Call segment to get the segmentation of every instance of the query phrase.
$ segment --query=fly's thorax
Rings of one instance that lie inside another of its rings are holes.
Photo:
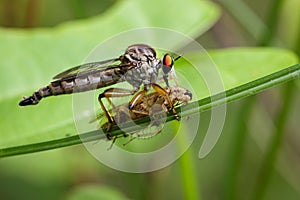
[[[157,65],[159,64],[159,60],[157,59],[154,60],[149,62],[138,62],[136,66],[129,70],[127,72],[124,76],[126,81],[135,87],[139,87],[143,84],[144,85],[149,85],[156,82],[157,80],[159,67],[158,69]]]
[[[121,62],[124,63],[130,63],[134,66],[129,70],[128,70],[124,76],[124,79],[135,88],[139,88],[141,85],[145,85],[147,87],[153,83],[157,81],[158,72],[161,67],[160,66],[161,60],[157,58],[156,57],[156,51],[151,47],[147,45],[143,44],[136,44],[129,46],[126,50],[124,55],[120,57]]]

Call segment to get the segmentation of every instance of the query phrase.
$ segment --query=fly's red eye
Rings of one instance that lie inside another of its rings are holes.
[[[168,74],[171,70],[173,66],[174,62],[173,58],[168,54],[165,54],[162,61],[163,64],[162,69],[164,73],[164,74]]]
[[[165,54],[163,58],[163,65],[170,67],[174,66],[173,65],[173,59],[169,54]]]

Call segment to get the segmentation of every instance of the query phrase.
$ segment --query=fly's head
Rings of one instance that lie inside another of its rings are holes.
[[[162,59],[161,68],[162,68],[163,78],[167,86],[169,86],[168,79],[169,75],[172,70],[174,66],[174,59],[171,55],[167,54],[165,54]]]

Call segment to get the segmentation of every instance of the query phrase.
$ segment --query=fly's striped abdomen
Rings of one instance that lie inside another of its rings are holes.
[[[109,70],[101,71],[94,73],[89,74],[81,77],[79,76],[74,79],[66,80],[61,80],[52,82],[49,86],[51,90],[53,95],[66,94],[82,92],[90,90],[92,90],[104,87],[118,83],[119,81],[123,81],[122,79],[122,75],[123,73],[121,69],[111,69]]]
[[[38,104],[41,99],[45,97],[52,96],[82,92],[96,89],[104,87],[115,84],[121,81],[124,81],[122,77],[123,71],[119,69],[111,69],[109,70],[101,71],[81,77],[80,76],[73,79],[65,80],[60,80],[51,82],[48,86],[44,87],[33,93],[33,95],[29,97],[26,97],[18,104],[22,106]]]

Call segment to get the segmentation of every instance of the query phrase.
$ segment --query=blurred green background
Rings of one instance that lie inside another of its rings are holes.
[[[158,171],[144,174],[132,174],[115,171],[101,164],[88,153],[82,144],[75,146],[26,155],[4,158],[0,159],[0,199],[127,199],[269,199],[300,199],[300,181],[299,116],[300,110],[299,103],[299,79],[291,82],[269,89],[257,95],[229,104],[224,130],[217,144],[211,153],[202,160],[197,158],[203,135],[198,135],[193,144],[180,160],[168,167]],[[207,49],[220,49],[237,46],[265,46],[286,48],[300,56],[300,0],[267,0],[263,2],[256,0],[216,0],[212,1],[221,8],[221,17],[214,26],[203,34],[196,35],[196,31],[191,31],[191,35],[196,37],[197,41]],[[14,33],[35,29],[43,31],[40,27],[48,27],[47,30],[64,25],[80,19],[83,26],[91,22],[84,20],[93,19],[99,15],[112,20],[121,16],[111,16],[112,10],[117,10],[121,1],[103,0],[0,0],[0,24],[3,32]],[[163,24],[165,15],[174,16],[174,22],[181,23],[176,19],[176,15],[186,15],[193,19],[188,6],[191,3],[187,0],[177,4],[184,5],[179,12],[174,0],[160,5],[160,1],[152,1],[148,12],[144,14],[149,19]],[[127,20],[134,25],[135,21],[141,26],[145,23],[134,18],[123,20],[120,24],[104,24],[113,27],[123,26],[126,31]],[[201,121],[204,125],[209,120],[210,112],[201,113]],[[77,49],[70,49],[67,53],[67,60],[72,60],[72,51],[80,51]],[[2,49],[5,39],[0,42],[0,53],[4,54],[7,49]],[[52,60],[50,64],[63,65],[68,64]],[[37,85],[34,79],[29,87],[34,89]],[[5,120],[6,113],[1,112],[1,121]],[[194,30],[202,24],[193,24]],[[11,124],[18,124],[18,121],[7,121]],[[156,13],[158,7],[165,12]],[[138,13],[138,10],[128,10],[128,12]],[[54,74],[58,69],[53,69],[49,74]],[[44,79],[48,80],[51,76],[45,75]],[[105,31],[106,27],[97,27]],[[64,32],[57,28],[56,32]],[[7,101],[2,96],[2,102]],[[144,5],[140,3],[136,8]],[[50,61],[40,59],[46,63]],[[146,27],[150,22],[145,22]]]

